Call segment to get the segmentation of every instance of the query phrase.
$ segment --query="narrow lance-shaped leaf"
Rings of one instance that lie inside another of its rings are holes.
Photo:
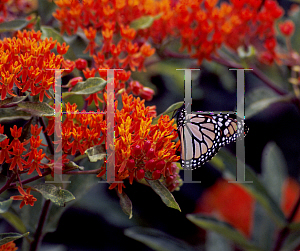
[[[120,199],[120,204],[122,209],[125,214],[129,216],[129,219],[133,218],[132,217],[132,203],[130,199],[124,191],[123,191],[121,195],[117,190],[118,189],[115,189],[117,194]]]
[[[0,202],[0,213],[5,213],[9,208],[13,200],[11,199],[10,199]],[[0,137],[1,139],[1,134]]]
[[[45,199],[49,199],[50,200],[55,204],[59,206],[64,207],[65,205],[65,203],[69,202],[75,199],[75,198],[72,193],[66,190],[59,188],[54,185],[50,184],[39,184],[32,187],[32,188],[41,193]]]
[[[13,107],[11,108],[1,108],[0,117],[0,123],[8,122],[13,121],[17,121],[15,120],[20,119],[29,120],[32,116],[28,113],[23,111],[17,110],[17,107]]]
[[[136,30],[143,29],[145,29],[151,27],[154,21],[154,20],[159,19],[162,15],[163,14],[159,14],[155,16],[144,16],[137,19],[131,22],[130,27]]]
[[[257,251],[261,250],[261,249],[255,246],[243,236],[240,232],[230,225],[228,223],[217,220],[217,219],[199,214],[190,214],[186,216],[189,220],[198,226],[207,230],[215,231],[223,236],[237,244],[246,250]]]
[[[6,22],[1,23],[0,26],[0,33],[2,32],[15,31],[20,30],[27,26],[30,22],[24,19],[20,19],[18,20],[14,20]]]
[[[1,233],[0,236],[0,246],[12,241],[14,241],[20,238],[26,237],[29,233],[30,232],[28,232],[23,234],[15,233]]]
[[[18,231],[22,233],[24,233],[26,232],[26,228],[22,220],[15,214],[11,212],[8,211],[3,213],[2,212],[1,217],[2,217],[8,222],[9,222],[11,226],[12,226]]]
[[[0,107],[3,108],[4,108],[16,105],[16,104],[21,102],[25,100],[26,99],[28,95],[24,96],[18,96],[7,98],[3,100],[0,100]]]
[[[154,229],[150,228],[140,227],[133,227],[125,230],[124,233],[125,235],[146,245],[154,250],[163,251],[195,251],[196,249],[187,243],[183,241],[165,233],[159,230]]]
[[[179,206],[171,192],[158,180],[151,180],[152,176],[148,173],[146,173],[145,176],[147,178],[146,180],[147,182],[154,191],[156,193],[160,196],[162,200],[167,206],[175,209],[181,211],[180,207]]]

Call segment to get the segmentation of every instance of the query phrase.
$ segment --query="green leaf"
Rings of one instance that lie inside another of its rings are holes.
[[[155,16],[144,16],[139,18],[135,20],[130,23],[130,28],[132,28],[136,30],[143,29],[145,29],[151,27],[153,23],[156,19],[159,19],[162,15],[162,13],[159,14]]]
[[[295,249],[299,247],[300,243],[300,231],[296,231],[290,234],[289,234],[283,246],[280,250],[283,251],[295,251],[300,249]]]
[[[248,241],[240,232],[230,225],[228,223],[220,221],[214,218],[198,214],[188,214],[186,218],[198,226],[205,229],[205,230],[209,230],[214,231],[232,241],[244,249],[253,251],[256,250],[258,251],[262,249],[257,247]]]
[[[274,240],[269,236],[274,236],[276,228],[275,222],[274,222],[264,209],[260,203],[255,203],[254,218],[253,222],[252,237],[253,243],[257,246],[261,247],[265,250],[272,250],[272,248],[274,244]]]
[[[140,227],[133,227],[131,228],[125,229],[124,234],[129,237],[142,243],[154,250],[161,251],[195,251],[196,249],[185,242],[167,234],[159,230],[154,229],[150,228]]]
[[[28,95],[24,96],[19,96],[7,98],[3,100],[0,100],[0,107],[3,108],[4,108],[15,105],[16,104],[21,102],[26,99]]]
[[[14,107],[10,108],[1,108],[0,117],[0,123],[11,122],[11,121],[15,121],[19,119],[29,120],[32,116],[29,113],[22,111],[17,110],[17,107]]]
[[[0,214],[5,213],[9,208],[13,200],[12,199],[8,199],[8,200],[0,202]]]
[[[1,216],[8,222],[18,231],[22,233],[24,233],[26,232],[26,228],[23,222],[18,216],[11,212],[6,212],[1,214]]]
[[[65,41],[61,35],[56,30],[51,27],[46,26],[42,26],[41,28],[42,34],[41,38],[44,39],[47,37],[49,39],[51,37],[55,40],[61,44]],[[72,60],[72,61],[76,60],[76,56],[71,47],[70,46],[66,54],[64,54],[64,58],[67,59]]]
[[[23,234],[15,233],[1,233],[0,236],[0,246],[12,241],[16,240],[20,238],[26,237],[29,233],[30,232],[28,232]]]
[[[295,222],[291,223],[288,225],[288,227],[289,229],[295,231],[296,230],[300,230],[300,224],[298,221],[297,223]]]
[[[49,232],[53,232],[56,230],[59,220],[61,216],[65,210],[76,202],[91,189],[91,187],[98,184],[97,181],[100,179],[95,176],[97,175],[62,175],[65,176],[63,177],[68,176],[71,183],[65,184],[63,185],[66,185],[65,189],[66,189],[72,193],[76,198],[76,200],[66,204],[66,207],[60,207],[54,204],[50,209],[49,216],[47,220],[47,224],[45,227],[44,233]],[[96,164],[92,165],[93,163],[86,161],[88,163],[84,164],[86,168],[88,164],[92,166],[92,169],[96,169]]]
[[[86,150],[85,153],[86,153],[88,157],[90,162],[97,162],[99,160],[105,159],[103,158],[106,157],[106,149],[104,144],[100,144],[102,145],[97,145]]]
[[[214,251],[218,250],[227,251],[232,251],[234,250],[231,242],[227,239],[221,235],[213,231],[206,231],[206,235],[205,248],[206,251]]]
[[[52,184],[39,184],[32,187],[32,188],[41,193],[45,199],[49,199],[55,204],[59,206],[64,207],[65,205],[65,203],[69,202],[75,199],[75,198],[72,193],[66,190],[62,189],[59,188]]]
[[[163,115],[168,115],[170,118],[171,119],[173,115],[174,112],[181,107],[184,103],[185,102],[178,102],[174,104],[167,108],[166,111],[165,111],[161,114],[156,117],[156,118],[152,120],[152,124],[154,125],[158,123],[158,119]]]
[[[18,20],[7,21],[9,22],[4,22],[0,24],[0,33],[3,32],[15,31],[20,30],[27,26],[30,22],[24,19],[16,19]]]
[[[269,193],[265,187],[260,181],[255,174],[246,164],[245,169],[245,181],[253,181],[253,183],[245,183],[241,184],[248,192],[254,196],[257,200],[264,208],[279,227],[284,227],[286,224],[286,220],[284,215],[282,211],[278,205]],[[220,169],[219,166],[214,166],[218,169],[225,172],[231,179],[236,180],[236,158],[225,149],[223,148],[217,155],[218,158],[221,158],[225,168],[224,170]]]
[[[33,116],[37,116],[41,117],[42,116],[55,116],[55,111],[52,107],[45,103],[27,101],[25,102],[18,103],[18,110],[21,110],[29,113]]]
[[[152,178],[150,174],[146,173],[146,175],[145,175],[147,179],[146,180],[147,182],[154,191],[160,196],[162,200],[167,206],[175,209],[180,211],[181,213],[181,210],[179,206],[171,192],[158,180],[151,180]]]
[[[262,181],[265,186],[272,197],[277,203],[278,206],[280,206],[281,199],[282,197],[281,193],[284,182],[288,175],[287,170],[287,164],[283,155],[283,154],[277,145],[273,142],[269,142],[265,147],[262,154]]]
[[[130,199],[124,191],[123,191],[121,195],[117,190],[116,188],[116,192],[118,196],[120,199],[120,204],[122,209],[125,214],[129,216],[129,219],[133,218],[132,217],[132,203]]]
[[[1,142],[7,138],[7,136],[3,134],[0,134],[0,142]]]
[[[62,97],[63,99],[71,95],[87,95],[96,93],[103,90],[105,87],[107,83],[104,79],[97,77],[93,77],[95,78],[90,78],[83,82],[78,82],[71,92],[66,92],[62,93]]]
[[[291,98],[291,96],[289,95],[287,96],[282,96],[278,97],[270,98],[263,99],[253,103],[245,109],[245,117],[248,119],[252,117],[261,112],[269,107],[273,104],[281,102],[288,102]]]

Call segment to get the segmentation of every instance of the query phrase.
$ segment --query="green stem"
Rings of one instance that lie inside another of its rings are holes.
[[[47,216],[50,206],[51,201],[50,200],[46,200],[43,207],[38,224],[37,229],[35,233],[33,243],[32,241],[30,251],[37,251],[40,243],[42,239],[42,237],[43,227],[44,227]]]

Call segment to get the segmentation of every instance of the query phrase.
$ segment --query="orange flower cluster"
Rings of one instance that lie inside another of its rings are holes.
[[[52,38],[43,40],[41,38],[41,32],[29,31],[23,30],[25,31],[18,31],[17,37],[7,38],[0,40],[0,85],[1,99],[4,100],[8,92],[11,96],[16,96],[12,90],[14,83],[22,93],[27,91],[31,93],[31,96],[39,95],[40,102],[42,102],[45,94],[49,98],[51,98],[47,92],[51,87],[54,89],[55,81],[54,77],[55,75],[55,69],[60,69],[63,59],[62,55],[55,55],[51,50],[55,47],[56,43]],[[59,49],[62,46],[58,45]]]
[[[217,53],[217,49],[225,44],[236,51],[239,46],[253,45],[260,49],[260,44],[264,43],[265,51],[261,51],[261,58],[269,56],[268,64],[278,57],[275,52],[276,45],[274,23],[284,14],[282,9],[274,0],[266,0],[263,4],[262,0],[232,0],[228,3],[223,2],[218,6],[218,0],[180,0],[175,4],[169,0],[158,1],[154,0],[130,1],[120,0],[76,1],[72,4],[66,0],[57,0],[56,3],[59,7],[54,15],[61,23],[61,32],[66,31],[70,34],[75,33],[79,27],[85,30],[85,34],[90,41],[89,49],[92,55],[96,46],[95,39],[97,31],[101,32],[103,39],[103,45],[95,60],[100,61],[108,67],[124,67],[128,64],[133,71],[136,67],[141,70],[144,57],[154,54],[146,42],[150,37],[154,43],[162,44],[171,36],[181,38],[181,50],[186,48],[193,58],[198,59],[199,65],[205,59],[210,59],[211,55]],[[128,26],[132,21],[147,15],[155,16],[162,14],[153,22],[152,27],[136,31]],[[119,32],[122,38],[118,44],[114,44],[114,35]],[[128,55],[124,58],[118,59],[124,52]],[[137,55],[145,55],[141,58]],[[106,54],[110,55],[109,60]]]
[[[5,244],[0,246],[0,251],[14,251],[18,250],[18,249],[15,244],[14,242],[9,242]]]
[[[15,124],[14,127],[10,128],[11,134],[14,139],[9,144],[9,138],[7,138],[0,143],[0,164],[4,163],[2,162],[10,163],[10,167],[9,170],[22,171],[26,171],[26,173],[28,169],[28,174],[31,174],[35,169],[40,176],[42,176],[40,169],[46,166],[41,162],[46,156],[42,149],[38,150],[41,144],[42,140],[39,135],[42,129],[36,126],[31,125],[31,133],[32,135],[30,139],[22,142],[18,139],[22,136],[22,128],[18,129]],[[28,144],[30,142],[30,151],[26,154],[22,155],[26,150],[24,146]],[[4,130],[4,126],[0,126],[0,134],[3,134]]]
[[[149,172],[153,179],[168,178],[166,185],[173,191],[178,185],[179,176],[176,168],[172,167],[172,162],[176,162],[179,158],[176,154],[176,147],[173,141],[177,136],[176,127],[167,115],[159,118],[157,124],[152,125],[152,118],[156,116],[155,107],[145,107],[144,100],[136,99],[131,95],[123,93],[122,97],[123,107],[120,111],[116,109],[115,120],[115,165],[116,167],[115,180],[120,181],[129,178],[131,184],[134,178],[140,180],[144,178],[146,172]],[[64,122],[62,124],[62,143],[56,148],[56,152],[62,150],[64,154],[69,154],[74,155],[79,152],[83,154],[88,148],[105,143],[107,130],[106,117],[103,113],[90,113],[78,112],[76,104],[72,105],[68,103],[66,106],[66,113]],[[48,134],[51,135],[54,131],[54,119],[50,117],[47,129]],[[113,183],[110,188],[114,188],[118,184],[120,194],[122,191],[122,184],[118,183]],[[107,166],[103,166],[102,170],[97,177],[105,175]],[[114,107],[117,108],[117,100]]]
[[[176,125],[173,125],[174,120],[170,120],[168,116],[163,116],[159,118],[157,124],[152,125],[152,119],[155,115],[153,108],[144,106],[144,100],[135,99],[130,95],[129,97],[126,93],[122,96],[123,108],[119,111],[117,109],[115,120],[116,124],[115,135],[116,139],[115,146],[115,181],[122,181],[128,177],[131,185],[134,179],[139,180],[143,179],[148,172],[150,179],[157,180],[161,178],[165,178],[173,174],[174,169],[171,168],[172,162],[178,161],[180,157],[176,155],[176,147],[173,141],[177,136]],[[124,184],[115,182],[110,187],[110,190],[117,186],[120,194]],[[170,185],[177,182],[175,178],[168,184],[174,191],[175,187]],[[102,172],[99,173],[98,177],[105,175],[106,169],[104,166]]]
[[[278,6],[277,2],[272,0],[266,0],[261,7],[262,0],[231,0],[229,3],[223,2],[218,6],[218,0],[180,0],[175,9],[174,20],[176,23],[176,27],[180,28],[179,32],[181,37],[182,49],[187,48],[189,52],[193,52],[192,57],[197,58],[199,65],[205,59],[209,59],[212,54],[216,53],[216,50],[224,44],[235,50],[240,46],[256,45],[259,40],[264,42],[268,53],[276,57],[274,50],[276,44],[274,26],[275,21],[281,17],[283,13],[282,8]],[[275,41],[273,46],[268,46],[270,39]]]

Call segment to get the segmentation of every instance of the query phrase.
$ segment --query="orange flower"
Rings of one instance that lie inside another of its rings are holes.
[[[9,242],[5,244],[0,246],[0,251],[15,251],[19,249],[16,247],[14,242],[12,241],[10,242]]]
[[[21,205],[20,203],[20,208],[22,208],[25,204],[28,205],[28,204],[32,206],[33,206],[35,201],[37,201],[37,199],[32,195],[30,195],[30,193],[31,187],[27,188],[26,192],[19,186],[18,185],[18,190],[21,195],[15,196],[11,196],[11,199],[16,200],[22,200]]]

